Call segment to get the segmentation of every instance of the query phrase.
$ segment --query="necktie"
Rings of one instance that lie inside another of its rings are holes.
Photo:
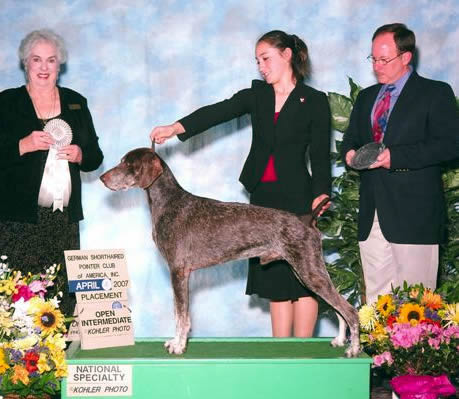
[[[377,103],[375,107],[373,118],[373,138],[375,142],[381,142],[386,129],[387,124],[390,105],[390,100],[391,92],[395,89],[395,85],[388,85],[385,90],[383,94]]]

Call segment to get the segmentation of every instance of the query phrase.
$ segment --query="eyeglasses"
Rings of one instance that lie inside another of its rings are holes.
[[[379,63],[382,65],[386,65],[402,55],[405,52],[403,52],[390,59],[380,58],[376,58],[371,55],[370,54],[367,58],[367,60],[373,64],[378,63]]]

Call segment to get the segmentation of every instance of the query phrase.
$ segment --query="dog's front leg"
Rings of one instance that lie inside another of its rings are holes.
[[[181,270],[171,270],[171,279],[174,296],[174,303],[176,327],[175,337],[164,344],[170,354],[182,354],[186,349],[188,333],[191,327],[191,324],[189,314],[189,272]]]

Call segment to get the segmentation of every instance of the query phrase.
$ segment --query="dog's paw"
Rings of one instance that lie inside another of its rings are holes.
[[[331,341],[331,345],[334,347],[341,347],[345,345],[346,339],[344,335],[344,337],[339,335],[338,335]]]
[[[170,354],[182,354],[185,352],[186,344],[181,343],[178,338],[173,338],[173,339],[166,341],[164,345]]]
[[[346,349],[345,353],[348,358],[352,358],[357,356],[360,352],[360,346],[357,342],[356,344],[351,343],[351,345]]]

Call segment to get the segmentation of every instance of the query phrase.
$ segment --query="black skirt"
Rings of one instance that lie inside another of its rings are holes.
[[[75,250],[80,249],[79,222],[69,223],[67,208],[64,208],[64,212],[58,211],[52,212],[52,208],[38,207],[38,224],[12,221],[0,221],[0,254],[8,257],[7,261],[11,269],[18,270],[24,275],[29,272],[33,274],[44,273],[45,269],[54,264],[60,264],[61,268],[52,290],[53,294],[61,290],[64,294],[60,304],[60,310],[67,316],[72,315],[76,303],[74,294],[69,294],[65,264],[64,250]]]
[[[246,293],[249,295],[256,294],[260,297],[268,299],[272,301],[285,301],[290,300],[294,301],[301,297],[305,297],[314,296],[314,294],[300,282],[293,272],[290,265],[285,261],[275,261],[265,265],[260,265],[259,258],[251,258],[249,262],[248,275]],[[304,214],[308,212],[306,208],[306,201],[303,197],[288,193],[281,189],[276,182],[258,183],[258,185],[250,197],[250,203],[255,205],[289,211],[298,214]]]

